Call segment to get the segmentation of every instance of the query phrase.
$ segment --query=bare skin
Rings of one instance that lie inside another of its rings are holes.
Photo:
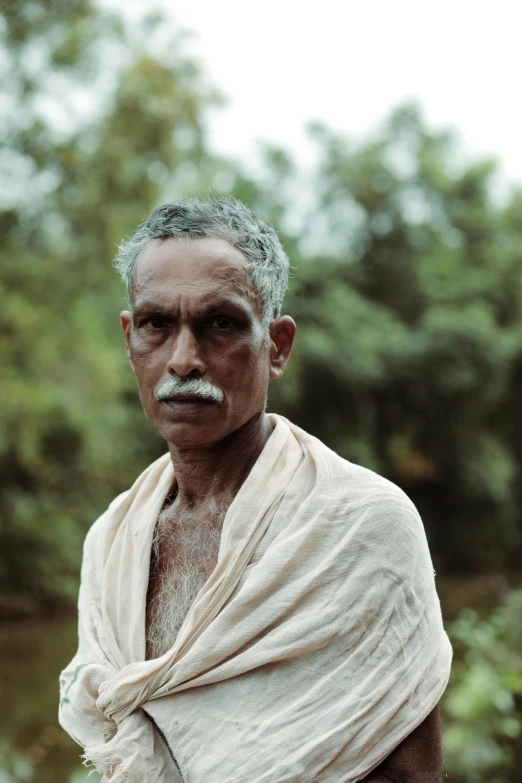
[[[443,774],[442,761],[440,711],[438,705],[419,726],[371,773],[364,779],[363,783],[441,783]]]
[[[271,432],[271,426],[264,411],[268,380],[281,377],[289,358],[295,333],[295,324],[289,316],[273,319],[268,328],[263,324],[260,304],[253,295],[245,260],[240,252],[219,237],[186,241],[171,238],[151,242],[138,257],[132,297],[132,312],[124,311],[121,316],[129,360],[137,378],[141,402],[148,420],[167,440],[176,476],[179,502],[204,503],[205,494],[223,490],[235,494],[262,450]],[[154,392],[173,375],[183,379],[204,378],[223,392],[223,403],[217,404],[179,396],[173,401],[157,401]]]
[[[250,283],[246,261],[242,253],[220,237],[185,240],[171,238],[149,242],[137,259],[130,311],[121,312],[121,318],[129,361],[136,376],[143,409],[150,423],[167,440],[176,478],[176,498],[168,509],[167,520],[172,524],[181,521],[195,529],[209,523],[222,525],[223,513],[217,523],[211,512],[217,508],[226,509],[241,487],[271,434],[272,427],[265,413],[265,401],[269,380],[281,377],[289,359],[295,334],[295,322],[288,316],[273,319],[268,326],[263,321],[260,303]],[[370,783],[439,783],[441,776],[439,719],[437,709],[365,780]],[[155,394],[165,382],[174,377],[186,380],[200,378],[209,382],[223,393],[222,403],[215,403],[180,394],[170,400],[157,400]],[[206,578],[214,566],[218,554],[210,553],[200,578]],[[152,574],[157,577],[162,565],[152,562]],[[176,552],[172,552],[169,567],[176,571]],[[151,587],[149,601],[156,596]]]
[[[165,653],[174,644],[175,638],[162,634],[165,641],[163,648],[153,644],[152,640],[158,633],[158,625],[162,623],[164,597],[184,603],[178,599],[188,594],[194,597],[217,565],[220,538],[209,536],[209,528],[220,535],[226,511],[254,464],[271,432],[272,428],[268,421],[269,429],[262,428],[257,416],[210,450],[214,455],[214,474],[208,474],[208,460],[198,460],[198,454],[191,454],[185,465],[185,477],[200,479],[200,495],[193,489],[178,494],[175,500],[164,509],[157,523],[159,529],[168,528],[157,553],[153,552],[147,603],[147,658],[156,657]]]
[[[216,507],[226,509],[241,487],[271,434],[272,427],[265,413],[265,401],[269,378],[281,377],[290,355],[296,326],[289,316],[273,319],[268,328],[263,321],[260,304],[252,292],[245,260],[242,254],[221,238],[184,241],[176,239],[157,240],[146,247],[137,261],[131,311],[120,314],[129,360],[137,378],[141,401],[148,420],[167,440],[176,478],[176,498],[169,509],[168,520],[173,527],[180,521],[205,535],[204,528]],[[223,403],[217,404],[181,395],[170,401],[157,401],[155,393],[170,376],[185,379],[202,378],[223,392]],[[153,583],[149,591],[149,601],[158,599],[163,567],[176,571],[176,552],[166,552],[152,564]],[[207,560],[202,576],[209,575],[217,559],[217,550]],[[192,546],[193,557],[197,559],[197,548]],[[222,525],[223,515],[214,524]],[[152,614],[149,610],[148,619],[150,627]]]
[[[191,508],[182,513],[174,504],[165,506],[158,518],[152,546],[146,614],[146,660],[159,657],[171,649],[187,614],[197,595],[217,564],[223,522],[228,506],[228,498],[226,504],[209,506],[203,522],[200,513],[193,514]]]

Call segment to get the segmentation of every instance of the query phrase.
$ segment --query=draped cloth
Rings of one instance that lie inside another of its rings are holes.
[[[173,647],[160,658],[145,661],[145,615],[152,539],[157,517],[175,478],[168,453],[148,467],[128,492],[118,497],[90,529],[85,542],[79,601],[79,649],[60,677],[60,723],[85,750],[85,758],[111,783],[347,783],[365,778],[433,710],[443,694],[450,672],[451,650],[443,625],[424,528],[415,507],[398,487],[369,470],[345,461],[316,439],[282,417],[269,414],[274,429],[256,463],[229,508],[224,520],[217,565],[192,605]]]

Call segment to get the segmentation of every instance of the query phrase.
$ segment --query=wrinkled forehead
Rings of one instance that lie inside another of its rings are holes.
[[[250,304],[255,313],[261,314],[262,308],[258,293],[253,286],[248,269],[248,262],[242,252],[221,237],[189,238],[170,238],[151,240],[141,251],[136,258],[131,295],[132,304],[139,299],[155,296],[163,299],[182,297],[186,299],[205,299],[213,296],[239,298]]]

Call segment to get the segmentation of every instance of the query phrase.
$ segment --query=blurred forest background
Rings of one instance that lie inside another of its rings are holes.
[[[315,170],[303,172],[288,149],[262,148],[262,167],[254,177],[243,165],[210,152],[208,125],[221,100],[198,65],[184,54],[184,36],[157,12],[133,21],[85,1],[3,0],[0,18],[1,105],[0,188],[0,324],[1,401],[0,420],[0,549],[2,677],[7,699],[0,720],[0,781],[70,782],[84,779],[77,748],[56,725],[57,673],[74,652],[74,611],[83,538],[90,524],[166,445],[146,424],[123,348],[118,317],[125,291],[110,265],[117,245],[159,203],[186,195],[234,194],[276,227],[295,269],[285,308],[299,323],[296,349],[284,379],[270,390],[269,408],[286,415],[348,459],[370,467],[399,484],[417,504],[426,524],[446,620],[457,656],[444,705],[446,771],[455,783],[515,783],[522,780],[522,580],[517,569],[522,551],[522,189],[514,189],[505,204],[493,198],[494,159],[462,164],[452,132],[431,132],[416,105],[399,106],[379,133],[359,144],[316,123],[308,128],[316,150]]]

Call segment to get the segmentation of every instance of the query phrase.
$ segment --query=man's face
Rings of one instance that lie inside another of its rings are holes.
[[[250,282],[244,255],[222,238],[189,239],[171,238],[149,242],[137,258],[131,299],[132,313],[124,312],[121,317],[130,362],[137,378],[141,402],[148,420],[168,442],[180,447],[202,447],[217,443],[264,409],[269,376],[276,377],[283,371],[278,369],[277,349],[262,321],[261,305]],[[156,395],[173,378],[174,382],[201,379],[209,383],[217,392],[218,402],[195,398],[178,390],[172,399],[157,400]]]

